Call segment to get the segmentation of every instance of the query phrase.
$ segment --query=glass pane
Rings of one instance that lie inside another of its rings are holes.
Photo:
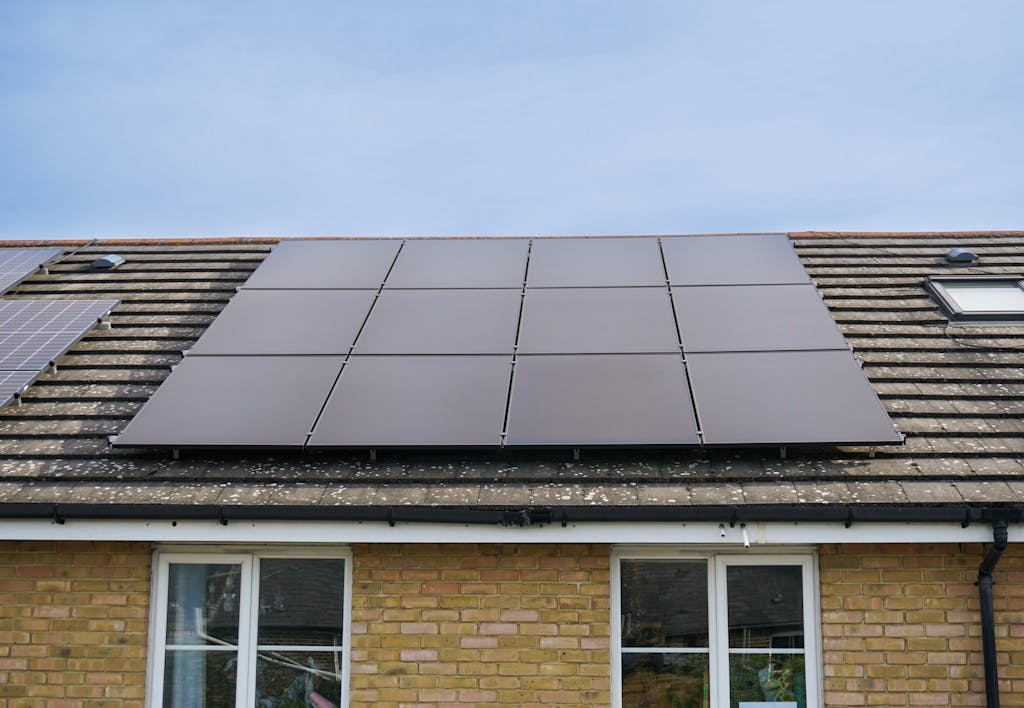
[[[260,650],[257,657],[256,678],[257,708],[334,708],[341,705],[341,664],[343,657],[340,652],[273,652]]]
[[[168,708],[194,708],[198,706],[209,708],[231,707],[235,705],[237,658],[235,651],[203,651],[169,650],[166,655],[164,676],[163,705]]]
[[[344,560],[335,559],[265,558],[260,561],[259,612],[258,644],[263,645],[318,646],[340,646],[342,641],[344,582]]]
[[[767,565],[763,566],[731,566],[727,568],[729,637],[729,645],[733,648],[803,648],[803,634],[802,570],[800,566]]]
[[[730,704],[731,708],[767,708],[766,704],[776,708],[807,708],[806,691],[804,655],[731,654],[729,658]]]
[[[622,654],[622,705],[634,708],[708,708],[710,704],[710,682],[709,659],[708,654],[635,654]]]
[[[622,646],[645,647],[708,647],[707,561],[648,561],[621,561],[622,593]]]
[[[241,570],[241,566],[233,564],[171,564],[169,568],[167,626],[167,643],[181,645],[237,644]]]
[[[986,311],[1005,312],[1013,312],[1024,311],[1024,291],[1015,284],[977,286],[945,283],[944,286],[948,294],[959,307],[966,312],[982,312]]]

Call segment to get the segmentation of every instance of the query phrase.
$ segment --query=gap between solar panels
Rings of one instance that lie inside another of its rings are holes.
[[[777,446],[900,443],[901,439],[784,234],[732,236],[286,241],[277,246],[115,442],[119,446],[319,449]]]

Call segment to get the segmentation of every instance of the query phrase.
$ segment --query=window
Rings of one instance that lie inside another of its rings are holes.
[[[937,302],[946,316],[953,322],[982,323],[986,322],[999,323],[1024,321],[1024,279],[1020,276],[945,276],[925,278],[925,287]]]
[[[248,553],[157,553],[154,589],[149,705],[170,707],[223,706],[274,708],[339,708],[347,704],[347,684],[350,590],[349,556],[345,553],[290,553],[269,551]]]
[[[649,553],[616,552],[613,562],[613,644],[617,649],[613,669],[616,705],[667,705],[685,708],[809,708],[819,706],[816,591],[812,555],[690,555],[660,551]]]

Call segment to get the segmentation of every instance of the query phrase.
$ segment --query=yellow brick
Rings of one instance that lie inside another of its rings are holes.
[[[822,609],[822,633],[825,639],[824,670],[827,705],[949,705],[974,704],[957,700],[959,696],[977,696],[980,685],[980,630],[977,609],[977,589],[973,584],[976,568],[987,547],[979,544],[825,544],[819,550]],[[1014,660],[1008,637],[1008,629],[1021,621],[1005,610],[1022,582],[1009,580],[1012,566],[1024,563],[1024,553],[1012,544],[995,572],[995,602],[1001,678],[1024,662],[1024,656]],[[1006,705],[1024,705],[1024,682],[1011,682],[1002,693]],[[845,646],[846,641],[861,638],[863,651]],[[860,622],[845,613],[852,611],[864,612]],[[868,571],[879,573],[877,582]]]
[[[0,542],[0,557],[10,566],[0,569],[0,579],[12,575],[19,579],[0,610],[0,631],[7,655],[26,662],[27,671],[6,673],[7,686],[0,686],[0,696],[34,698],[27,706],[59,701],[103,700],[110,706],[139,706],[144,699],[151,549],[146,543],[100,542],[20,543]]]

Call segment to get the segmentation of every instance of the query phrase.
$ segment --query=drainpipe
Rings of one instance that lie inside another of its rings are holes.
[[[982,630],[982,636],[986,697],[987,708],[999,708],[1000,703],[994,618],[992,573],[1007,545],[1007,521],[997,519],[993,524],[993,544],[988,550],[979,568],[977,584],[979,588]]]

